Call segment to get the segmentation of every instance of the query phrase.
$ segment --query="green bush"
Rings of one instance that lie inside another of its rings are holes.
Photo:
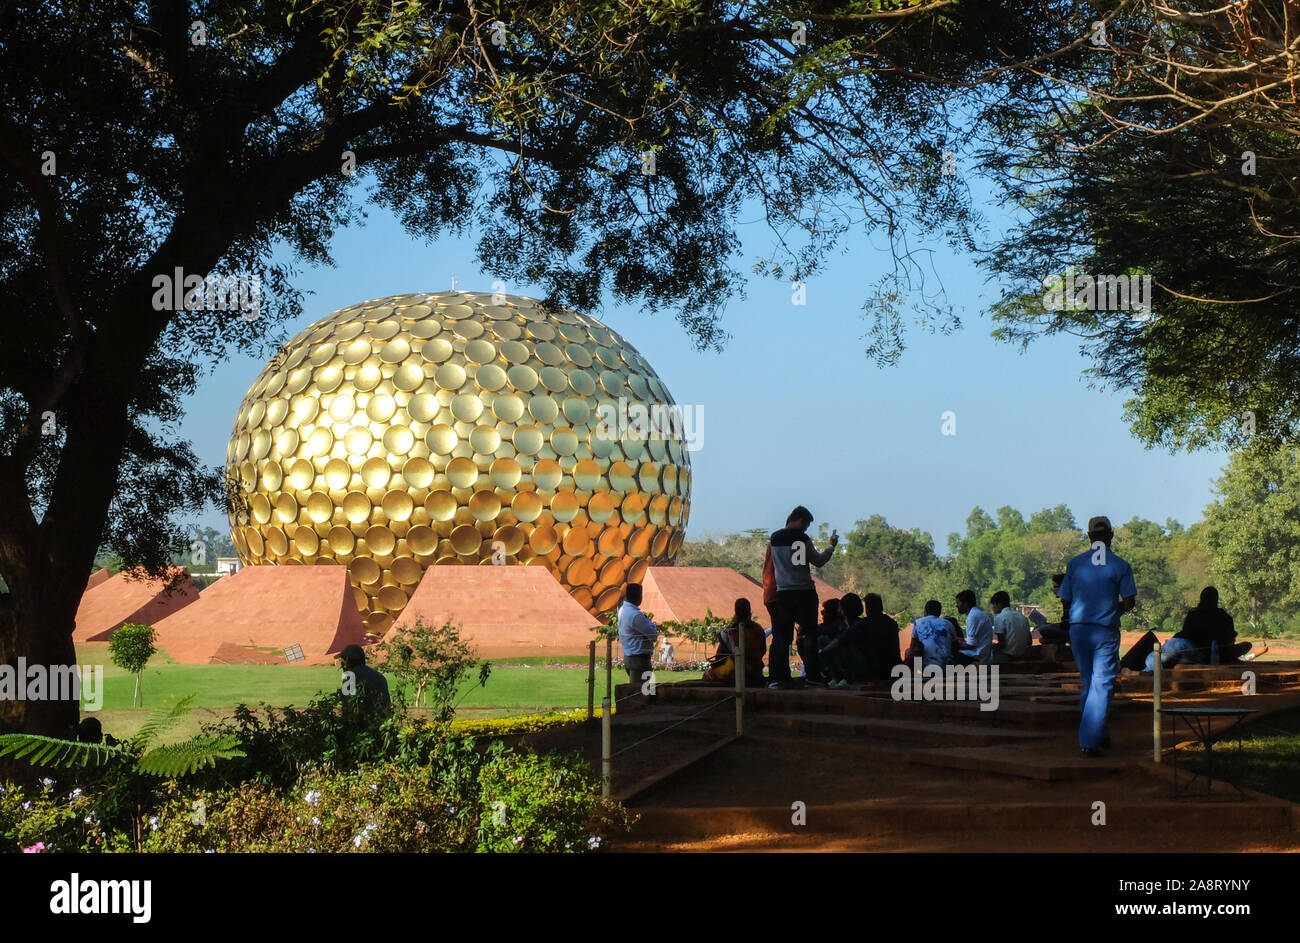
[[[611,829],[626,829],[630,821],[623,807],[601,798],[598,782],[581,756],[563,757],[501,750],[498,742],[480,773],[480,813],[477,850],[489,852],[584,852],[598,849]]]

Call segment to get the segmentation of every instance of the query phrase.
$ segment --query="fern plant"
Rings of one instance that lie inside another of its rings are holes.
[[[174,744],[156,744],[157,740],[193,709],[196,694],[190,694],[169,708],[155,710],[137,734],[124,744],[90,743],[24,733],[0,735],[0,758],[10,756],[44,767],[100,766],[119,760],[130,764],[135,772],[165,778],[180,778],[206,767],[214,766],[217,760],[244,756],[235,735],[199,736]]]

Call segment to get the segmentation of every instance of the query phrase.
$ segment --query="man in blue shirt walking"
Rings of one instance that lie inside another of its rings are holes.
[[[1070,644],[1080,673],[1081,685],[1081,719],[1078,741],[1086,756],[1101,756],[1101,748],[1110,746],[1107,722],[1108,709],[1119,667],[1120,616],[1134,608],[1137,593],[1131,565],[1110,551],[1114,532],[1107,517],[1099,516],[1089,519],[1088,535],[1092,548],[1070,559],[1058,594],[1068,612],[1070,627]]]

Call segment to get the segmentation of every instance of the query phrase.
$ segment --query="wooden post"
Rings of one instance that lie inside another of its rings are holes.
[[[611,721],[612,717],[611,700],[608,696],[602,700],[602,758],[601,762],[602,788],[602,797],[610,798],[612,781],[611,764],[611,746],[612,736]]]
[[[587,720],[590,721],[594,719],[594,700],[595,678],[596,654],[596,640],[592,639],[589,644],[588,700],[587,709]]]
[[[1153,673],[1153,761],[1158,764],[1162,761],[1162,732],[1161,703],[1162,681],[1161,645],[1158,641],[1154,644],[1153,653],[1154,662]]]
[[[735,663],[735,691],[736,708],[735,731],[737,738],[743,735],[743,713],[746,682],[745,633],[743,626],[738,626],[738,642],[733,656]]]
[[[606,643],[606,687],[605,698],[612,703],[612,639],[607,638]]]

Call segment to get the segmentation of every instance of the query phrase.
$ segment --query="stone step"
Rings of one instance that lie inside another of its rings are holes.
[[[940,746],[989,746],[1049,738],[1050,735],[986,726],[910,720],[899,720],[852,716],[820,716],[800,714],[776,714],[765,712],[755,714],[753,726],[759,729],[777,729],[794,732],[806,737],[841,740],[845,737],[869,738],[873,743],[879,741]]]
[[[910,750],[904,755],[908,763],[974,771],[1048,781],[1078,780],[1100,778],[1121,772],[1126,765],[1103,759],[1082,757],[1036,756],[1012,749],[1000,749],[989,747],[948,747],[944,748]]]
[[[865,835],[900,832],[921,835],[966,833],[986,830],[996,833],[1012,827],[1018,831],[1039,830],[1055,834],[1095,832],[1090,809],[1077,802],[947,803],[920,802],[907,797],[831,804],[807,803],[805,825],[793,825],[791,807],[640,807],[631,839],[677,838],[686,835],[701,839],[754,833],[794,837],[810,833]],[[1269,829],[1282,834],[1292,834],[1299,824],[1292,809],[1287,803],[1259,801],[1241,803],[1174,799],[1131,803],[1107,802],[1107,827],[1141,835],[1166,830],[1203,829],[1210,845],[1227,831]]]

